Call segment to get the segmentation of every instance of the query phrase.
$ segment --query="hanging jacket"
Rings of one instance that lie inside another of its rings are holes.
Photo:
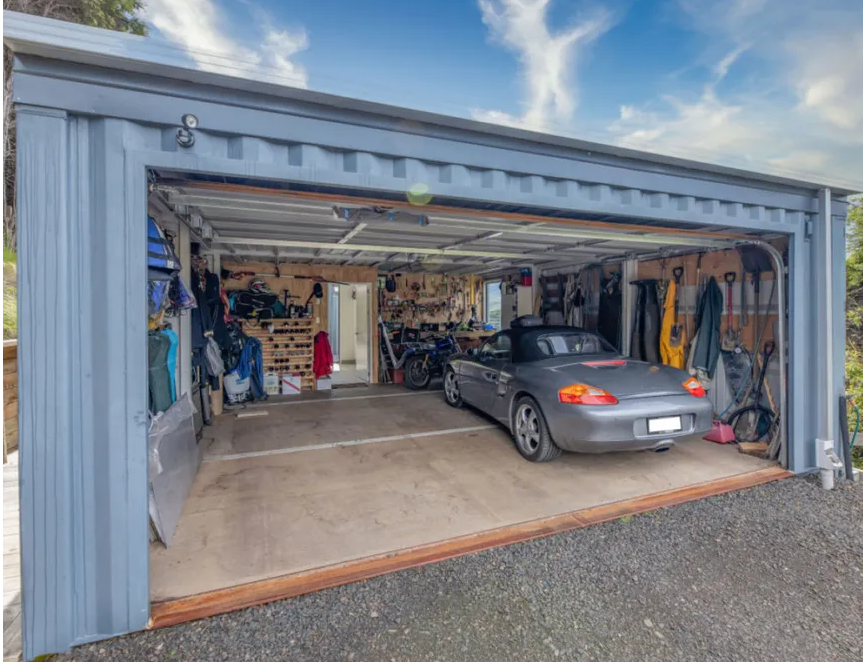
[[[206,298],[201,276],[193,273],[191,279],[191,288],[192,294],[196,301],[197,307],[191,310],[191,347],[193,350],[202,349],[206,346],[207,342],[208,333],[212,332],[212,318],[209,310],[209,306]]]
[[[669,282],[665,298],[660,339],[660,351],[663,364],[683,369],[685,365],[684,351],[685,339],[681,332],[681,342],[677,347],[671,345],[671,339],[672,327],[676,324],[675,309],[675,302],[677,283],[673,280]]]
[[[699,324],[692,363],[695,369],[706,372],[709,378],[713,379],[720,353],[720,333],[723,305],[723,294],[714,277],[711,277],[700,300],[696,314],[696,320]]]
[[[264,390],[263,367],[262,346],[259,340],[254,337],[247,337],[237,366],[236,371],[240,379],[251,378],[250,387],[252,394],[253,400],[263,399],[267,399],[267,395]]]
[[[621,332],[620,328],[622,305],[622,296],[619,286],[619,282],[615,277],[604,281],[600,292],[597,331],[617,349],[621,349]]]
[[[321,331],[314,337],[314,373],[316,378],[330,375],[333,370],[333,356],[329,340],[329,336],[327,332]]]
[[[632,280],[631,284],[636,286],[638,290],[636,302],[635,315],[632,331],[630,354],[632,358],[652,363],[660,363],[659,340],[661,324],[661,319],[657,288],[657,280],[653,279]]]
[[[149,393],[149,408],[152,413],[164,412],[173,404],[168,365],[168,356],[171,343],[170,339],[162,333],[157,331],[153,331],[148,334],[148,371]]]
[[[170,345],[167,356],[167,365],[169,376],[172,402],[177,401],[176,388],[176,373],[177,353],[179,342],[179,338],[176,332],[172,328],[167,328],[161,332],[170,340]]]

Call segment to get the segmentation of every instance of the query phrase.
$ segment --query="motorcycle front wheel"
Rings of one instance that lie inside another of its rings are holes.
[[[427,389],[430,383],[431,375],[430,367],[431,361],[422,356],[416,356],[408,360],[404,368],[405,384],[409,389],[416,390],[422,390]]]

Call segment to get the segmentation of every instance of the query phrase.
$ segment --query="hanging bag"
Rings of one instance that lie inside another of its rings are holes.
[[[180,270],[181,265],[174,251],[172,243],[167,239],[162,229],[158,226],[153,217],[148,216],[148,267],[159,272],[169,273]]]

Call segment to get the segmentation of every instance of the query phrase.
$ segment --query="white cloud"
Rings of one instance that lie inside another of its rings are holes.
[[[483,122],[518,128],[528,128],[525,122],[524,118],[514,116],[505,112],[497,110],[471,109],[471,114],[474,119]]]
[[[585,48],[610,28],[611,23],[609,13],[601,11],[575,22],[565,29],[553,33],[548,26],[548,11],[551,0],[479,0],[482,19],[488,28],[491,39],[517,54],[523,79],[525,112],[519,116],[496,110],[473,110],[473,117],[483,121],[538,130],[547,130],[555,124],[571,120],[578,102],[576,89],[572,81],[572,75]]]
[[[837,33],[829,38],[818,40],[814,36],[807,39],[798,37],[785,45],[791,56],[790,78],[797,91],[802,107],[812,112],[841,129],[856,132],[858,136],[863,135],[863,11],[858,24],[850,29],[837,28]]]
[[[826,152],[814,149],[793,151],[779,157],[774,157],[769,160],[772,165],[784,170],[802,170],[805,172],[812,172],[824,169],[830,163],[830,155]]]
[[[830,180],[863,190],[863,160],[859,157],[863,143],[863,4],[853,0],[740,0],[719,3],[709,0],[677,0],[686,22],[707,37],[705,48],[715,56],[712,76],[695,91],[679,90],[638,106],[624,105],[608,129],[618,144],[702,160],[775,171],[792,176]],[[744,54],[760,67],[754,77],[719,90],[719,84]]]
[[[297,87],[306,87],[308,81],[305,68],[289,59],[309,46],[307,36],[304,30],[290,31],[274,27],[266,16],[259,13],[256,27],[264,36],[257,48],[245,45],[230,35],[224,18],[213,0],[146,0],[144,16],[163,36],[184,50],[200,70],[262,80]]]
[[[736,47],[717,63],[713,70],[718,82],[726,77],[730,68],[749,47],[749,45],[740,45]]]
[[[654,111],[628,106],[621,106],[619,117],[609,128],[619,144],[638,149],[656,149],[661,146],[663,152],[673,152],[693,158],[709,160],[719,153],[732,153],[746,158],[761,142],[761,137],[766,136],[764,128],[747,116],[743,106],[729,104],[719,100],[709,84],[697,99],[690,101],[671,96],[664,97],[659,110]]]

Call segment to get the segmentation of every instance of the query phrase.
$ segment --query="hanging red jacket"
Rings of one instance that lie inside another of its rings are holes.
[[[316,379],[321,377],[330,375],[333,370],[333,356],[327,332],[321,331],[314,337],[314,372]]]

